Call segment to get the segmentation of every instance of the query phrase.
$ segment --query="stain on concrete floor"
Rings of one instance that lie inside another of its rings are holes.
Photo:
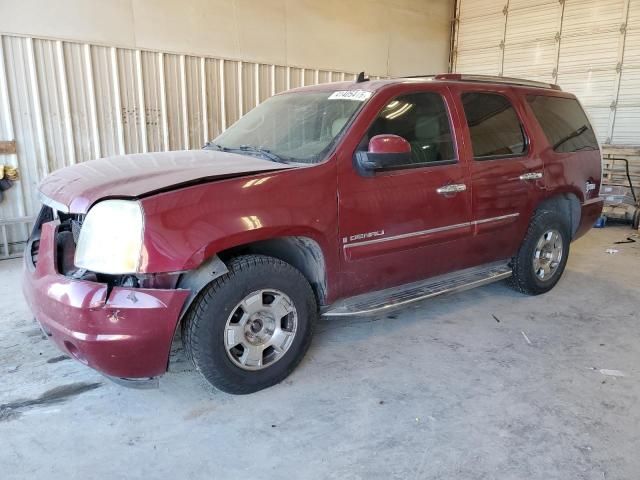
[[[59,386],[48,390],[36,398],[15,400],[11,402],[0,405],[0,422],[15,419],[26,409],[41,406],[46,406],[54,404],[62,403],[70,398],[83,393],[100,387],[103,383],[85,383],[79,382],[77,383]]]

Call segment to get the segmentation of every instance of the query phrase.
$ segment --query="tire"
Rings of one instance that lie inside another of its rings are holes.
[[[632,227],[634,230],[638,230],[640,225],[640,207],[637,207],[633,216],[632,223]]]
[[[297,269],[278,259],[261,255],[248,255],[234,258],[228,264],[228,273],[216,279],[203,289],[193,303],[182,326],[183,344],[196,369],[217,389],[234,394],[249,394],[274,385],[286,378],[300,362],[310,345],[314,326],[318,316],[318,308],[314,292],[306,279]]]
[[[539,295],[547,292],[555,286],[563,274],[568,258],[571,238],[569,233],[570,228],[566,219],[555,211],[541,210],[534,214],[525,237],[516,256],[512,260],[512,267],[513,273],[509,280],[510,285],[516,290],[531,295]],[[558,239],[560,243],[560,257],[557,256]],[[546,258],[551,255],[551,259]]]

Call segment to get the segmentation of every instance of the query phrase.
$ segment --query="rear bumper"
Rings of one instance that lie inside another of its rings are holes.
[[[601,214],[602,212],[604,201],[600,198],[597,198],[588,200],[582,205],[580,223],[575,235],[574,240],[579,238],[588,232],[593,226],[595,222]]]
[[[180,313],[190,291],[115,287],[109,290],[106,284],[71,279],[57,273],[55,258],[55,237],[57,222],[51,222],[43,225],[41,234],[38,261],[35,269],[27,251],[25,254],[25,268],[23,280],[23,292],[32,312],[43,329],[59,348],[74,358],[111,377],[136,379],[153,377],[163,374],[167,368],[171,344]]]

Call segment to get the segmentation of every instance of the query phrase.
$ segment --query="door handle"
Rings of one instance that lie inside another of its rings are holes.
[[[467,188],[465,184],[449,184],[451,185],[446,185],[438,188],[436,191],[438,194],[447,195],[445,194],[457,193],[461,192],[466,191]]]
[[[539,179],[543,177],[543,173],[541,172],[529,172],[531,173],[526,173],[519,176],[519,179],[524,181],[533,180]]]

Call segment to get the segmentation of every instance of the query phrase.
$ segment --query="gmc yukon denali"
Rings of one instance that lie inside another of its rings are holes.
[[[522,293],[537,295],[553,289],[565,269],[571,242],[587,232],[600,214],[601,155],[594,131],[577,99],[555,85],[505,78],[446,74],[416,78],[369,81],[361,74],[357,81],[304,87],[270,97],[200,150],[137,154],[95,160],[56,171],[38,187],[43,205],[25,252],[24,295],[43,331],[67,354],[123,384],[152,385],[167,370],[172,342],[180,333],[186,351],[198,371],[216,388],[236,394],[254,392],[280,382],[296,367],[310,345],[314,324],[320,315],[372,315],[424,299],[504,279]]]

